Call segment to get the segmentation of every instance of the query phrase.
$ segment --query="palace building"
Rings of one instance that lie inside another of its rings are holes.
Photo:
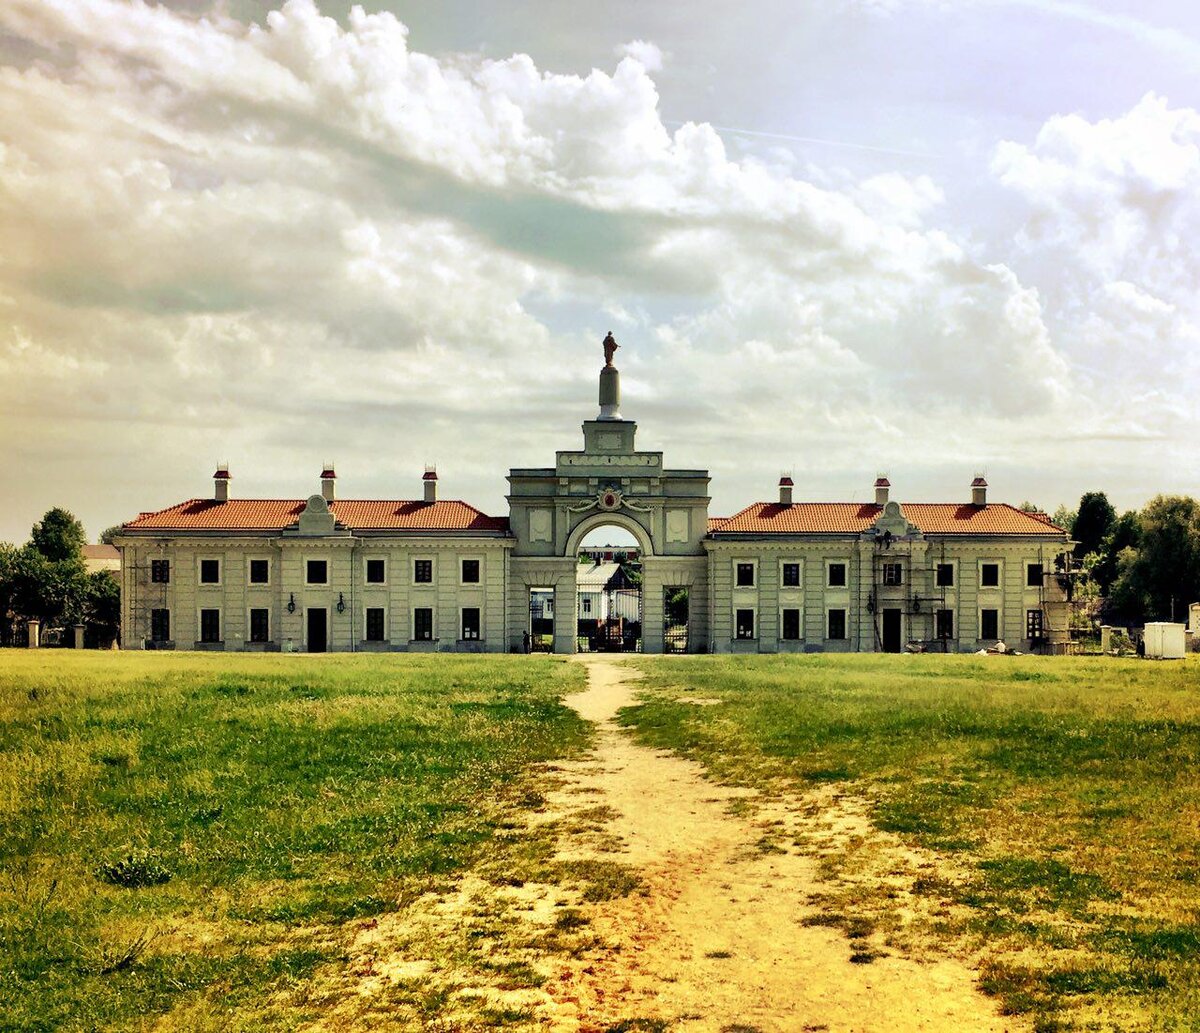
[[[730,517],[710,517],[708,471],[667,468],[662,453],[637,449],[637,423],[622,417],[612,334],[606,338],[597,417],[584,422],[582,448],[557,452],[554,466],[509,470],[508,516],[489,516],[464,501],[439,499],[436,470],[424,472],[422,497],[414,500],[342,500],[331,463],[321,473],[319,492],[306,499],[237,499],[226,467],[217,468],[212,495],[137,516],[120,531],[124,647],[230,651],[516,651],[543,647],[562,653],[598,648],[665,652],[873,652],[920,648],[964,653],[1004,642],[1010,649],[1051,650],[1066,639],[1068,608],[1060,574],[1069,558],[1068,535],[1043,515],[988,501],[986,481],[976,476],[966,500],[938,504],[893,501],[887,478],[875,480],[873,503],[794,502],[791,478],[780,479],[777,499],[752,504]],[[583,544],[589,533],[610,525],[624,530],[636,540],[635,567],[606,564]]]

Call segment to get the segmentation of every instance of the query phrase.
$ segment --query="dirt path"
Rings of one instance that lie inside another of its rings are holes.
[[[565,962],[549,987],[548,1015],[555,1030],[591,1033],[612,1029],[656,1029],[655,1020],[685,1031],[831,1031],[996,1031],[1021,1029],[1019,1023],[999,1016],[995,1004],[978,992],[972,970],[957,960],[935,957],[917,961],[885,946],[879,934],[853,926],[853,916],[836,916],[858,939],[828,925],[817,904],[828,885],[821,875],[820,853],[838,840],[859,842],[877,836],[861,812],[833,806],[815,813],[812,805],[729,808],[735,798],[754,794],[715,786],[693,762],[637,745],[612,720],[618,709],[632,703],[636,672],[611,660],[588,660],[588,690],[567,702],[599,727],[595,755],[556,773],[565,781],[548,799],[550,816],[558,820],[601,807],[609,808],[603,836],[575,840],[570,846],[573,856],[615,858],[637,867],[644,891],[589,908],[593,929],[608,948]],[[900,888],[921,860],[893,842],[892,874]]]

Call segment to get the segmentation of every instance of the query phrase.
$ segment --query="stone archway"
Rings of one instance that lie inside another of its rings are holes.
[[[600,511],[584,518],[575,525],[568,536],[563,557],[568,558],[575,558],[578,554],[583,539],[592,531],[605,526],[613,526],[626,531],[633,536],[643,557],[655,555],[653,540],[650,533],[641,523],[629,516],[619,512]]]

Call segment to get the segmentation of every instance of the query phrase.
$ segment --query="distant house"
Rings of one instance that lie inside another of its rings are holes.
[[[120,550],[113,545],[103,544],[83,545],[82,552],[86,567],[89,573],[100,571],[109,571],[119,579],[122,565]]]
[[[640,619],[641,594],[637,585],[633,582],[620,564],[615,562],[599,562],[578,572],[576,578],[579,621],[605,621],[611,618],[622,618],[635,621]]]

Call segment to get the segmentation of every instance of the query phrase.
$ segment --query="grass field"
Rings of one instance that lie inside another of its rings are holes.
[[[547,658],[407,657],[253,657],[5,651],[0,663],[0,1029],[146,1028],[157,1017],[183,1009],[173,1028],[287,1028],[315,1017],[303,988],[343,960],[348,931],[467,871],[518,867],[548,853],[511,834],[513,814],[538,802],[529,765],[579,751],[591,733],[559,698],[583,683],[583,669]]]
[[[913,887],[933,902],[928,931],[949,943],[983,950],[985,989],[999,997],[1008,1012],[1029,1014],[1038,1029],[1198,1030],[1200,1022],[1200,663],[1104,659],[907,656],[810,656],[745,658],[703,657],[641,661],[647,705],[623,711],[622,719],[642,741],[696,758],[721,780],[770,788],[840,785],[871,797],[876,825],[936,853],[945,862]],[[889,901],[858,886],[837,902],[843,922],[854,922],[854,910],[880,918]],[[704,707],[681,701],[698,697],[724,702]]]

